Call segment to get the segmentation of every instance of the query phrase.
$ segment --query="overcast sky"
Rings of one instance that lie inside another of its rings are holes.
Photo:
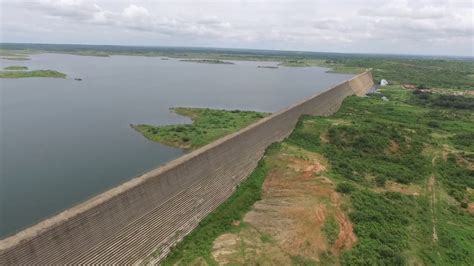
[[[170,46],[226,47],[338,52],[354,52],[474,56],[474,9],[472,0],[315,0],[311,1],[271,0],[215,0],[209,1],[189,0],[0,0],[1,42],[65,43]]]

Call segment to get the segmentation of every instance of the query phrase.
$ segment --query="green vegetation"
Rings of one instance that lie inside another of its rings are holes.
[[[57,71],[51,70],[39,70],[27,71],[19,70],[21,71],[15,70],[8,70],[6,71],[0,71],[0,78],[22,78],[39,77],[60,78],[65,78],[66,74]]]
[[[189,265],[197,258],[203,258],[210,265],[217,264],[211,256],[211,252],[214,240],[221,234],[233,230],[237,230],[246,224],[242,222],[243,216],[261,196],[263,182],[267,172],[268,168],[264,160],[260,160],[257,167],[249,177],[241,183],[233,194],[221,205],[204,219],[200,222],[199,227],[187,236],[183,241],[178,244],[160,265]],[[237,221],[240,221],[240,226],[236,228],[233,224]],[[275,148],[271,146],[267,150],[267,154]],[[271,239],[266,239],[266,241],[271,241]]]
[[[474,61],[467,61],[440,59],[427,59],[393,58],[355,58],[353,59],[337,59],[332,63],[326,64],[327,66],[357,68],[372,68],[375,81],[385,79],[395,84],[412,84],[419,85],[424,84],[430,87],[457,89],[474,89],[474,80],[470,77],[474,72]]]
[[[342,193],[346,194],[350,194],[352,192],[356,190],[356,188],[352,183],[346,182],[340,182],[342,183],[338,183],[336,187],[336,191]]]
[[[400,193],[390,192],[379,194],[366,189],[355,193],[351,197],[352,205],[354,209],[350,214],[351,221],[356,225],[356,233],[359,238],[357,245],[350,251],[345,253],[342,257],[343,264],[348,265],[403,265],[408,262],[404,252],[409,246],[411,237],[416,238],[418,246],[427,245],[431,247],[430,231],[421,229],[422,224],[428,225],[429,211],[429,207],[426,200],[422,199],[416,199],[411,196],[407,196]],[[424,243],[419,240],[424,240]]]
[[[431,95],[433,102],[420,102],[417,94],[393,85],[381,91],[390,101],[383,101],[380,94],[373,94],[366,98],[351,97],[346,100],[338,113],[330,117],[303,116],[295,129],[285,142],[300,149],[321,154],[327,159],[330,166],[327,174],[336,185],[336,190],[348,200],[349,217],[354,226],[357,241],[353,248],[340,254],[339,261],[344,265],[397,265],[412,264],[471,265],[474,260],[474,221],[472,211],[474,180],[472,144],[470,140],[474,130],[474,114],[462,106],[454,105],[441,106],[434,104],[439,95]],[[283,152],[281,143],[268,147],[266,154],[253,174],[239,187],[234,195],[208,217],[182,242],[178,244],[164,262],[165,265],[187,265],[199,258],[211,265],[216,264],[211,255],[214,240],[223,233],[239,231],[247,225],[241,220],[244,213],[260,198],[263,180],[270,169],[283,166],[274,164],[269,158]],[[330,245],[336,242],[340,228],[334,214],[329,214],[322,229]],[[402,190],[394,190],[385,184],[389,181],[401,188],[406,184],[419,187],[419,194]],[[292,256],[293,265],[316,265],[316,261],[300,256]],[[326,263],[337,261],[332,253],[323,253],[320,260]],[[239,225],[235,226],[235,221],[240,221]],[[462,102],[471,100],[464,98]]]
[[[277,69],[280,67],[276,66],[268,66],[264,65],[262,66],[257,66],[257,68],[261,68],[272,69]]]
[[[27,50],[16,50],[0,49],[0,56],[2,59],[9,60],[24,61],[29,60],[31,59],[27,56],[31,53]]]
[[[407,56],[365,55],[341,54],[302,52],[270,51],[247,51],[220,49],[166,48],[152,47],[148,48],[103,46],[59,45],[42,45],[28,44],[22,45],[21,44],[5,46],[0,49],[0,55],[13,57],[19,59],[27,57],[31,53],[51,52],[90,56],[100,56],[105,57],[113,55],[124,55],[175,58],[180,58],[191,62],[224,64],[232,63],[223,60],[248,61],[267,61],[280,62],[280,66],[299,67],[317,66],[330,68],[331,72],[344,73],[360,73],[369,68],[373,69],[374,80],[379,81],[384,78],[393,84],[400,85],[406,84],[414,86],[424,85],[428,87],[467,90],[474,90],[474,60],[467,58],[442,58]]]
[[[28,67],[24,66],[7,66],[9,67],[5,67],[4,70],[28,70]]]
[[[158,126],[142,125],[132,125],[132,127],[149,139],[155,141],[172,146],[184,148],[195,149],[242,128],[253,123],[267,115],[267,113],[256,112],[252,111],[228,110],[220,110],[204,108],[172,108],[172,111],[180,115],[186,116],[191,118],[193,122],[192,124]]]
[[[355,57],[335,58],[328,60],[318,59],[320,60],[302,58],[283,61],[280,65],[285,66],[300,67],[319,66],[331,68],[332,72],[341,73],[360,73],[370,68],[372,69],[374,78],[377,81],[385,79],[394,84],[407,84],[422,85],[431,87],[457,89],[474,89],[474,61],[467,61],[440,59],[427,59],[399,58],[393,57],[387,58],[361,57]]]
[[[184,59],[179,61],[186,62],[202,63],[207,64],[235,64],[232,62],[225,61],[214,59]]]
[[[328,242],[330,246],[334,245],[335,241],[337,240],[340,228],[339,229],[339,224],[333,214],[330,217],[326,218],[324,225],[323,230],[326,236]]]
[[[317,66],[321,64],[321,60],[314,61],[312,60],[300,60],[296,59],[294,60],[286,60],[282,62],[279,64],[280,66],[295,67],[304,67]]]
[[[425,90],[416,89],[418,90],[413,91],[414,96],[414,102],[425,106],[442,107],[450,108],[474,110],[474,98],[466,97],[459,95],[446,95],[434,94],[429,90],[423,89]]]
[[[436,170],[439,174],[441,181],[445,186],[448,194],[461,203],[466,202],[474,202],[474,193],[469,193],[467,188],[472,189],[474,188],[474,170],[468,168],[469,163],[473,164],[474,160],[473,154],[471,153],[468,155],[451,153],[447,155],[446,160],[439,160]]]
[[[346,100],[338,113],[328,118],[304,116],[287,141],[308,150],[320,153],[327,158],[331,166],[330,174],[338,182],[336,190],[349,195],[352,210],[349,214],[359,240],[352,250],[342,254],[341,262],[348,265],[397,265],[410,264],[471,265],[474,260],[474,215],[465,210],[473,201],[474,180],[472,142],[468,140],[474,132],[474,115],[468,108],[473,99],[461,96],[449,97],[449,104],[438,104],[444,96],[434,94],[420,100],[418,91],[412,92],[393,86],[381,91],[390,101],[383,101],[378,93],[366,98],[351,97]],[[417,195],[384,189],[387,180],[401,184],[415,184],[426,189],[424,194]]]
[[[12,56],[8,56],[6,57],[2,57],[2,59],[14,61],[27,61],[31,59],[28,57],[17,56],[13,57]]]

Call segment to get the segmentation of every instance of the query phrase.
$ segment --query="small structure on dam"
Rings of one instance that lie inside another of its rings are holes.
[[[39,264],[131,264],[138,263],[153,251],[159,250],[161,259],[169,252],[169,248],[195,228],[203,218],[228,198],[239,183],[252,172],[267,146],[288,136],[302,114],[329,115],[338,110],[345,97],[352,95],[363,95],[374,85],[371,72],[367,71],[335,86],[319,94],[308,98],[261,120],[235,133],[231,134],[112,189],[27,229],[0,241],[0,265]]]

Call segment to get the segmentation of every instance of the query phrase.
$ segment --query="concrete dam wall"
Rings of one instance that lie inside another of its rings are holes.
[[[0,265],[37,264],[131,264],[139,262],[155,250],[159,250],[159,258],[166,256],[170,247],[195,228],[202,219],[229,197],[239,183],[252,172],[269,144],[280,141],[289,135],[301,114],[328,115],[338,110],[345,97],[352,95],[363,95],[373,86],[372,73],[368,71],[329,89],[265,118],[235,133],[231,134],[101,194],[89,200],[7,238],[0,241]]]

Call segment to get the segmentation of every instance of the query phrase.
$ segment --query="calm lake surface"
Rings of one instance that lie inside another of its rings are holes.
[[[50,69],[62,72],[69,76],[65,79],[44,78],[0,79],[0,239],[48,217],[175,158],[183,154],[182,150],[149,141],[129,127],[130,124],[154,124],[187,123],[191,120],[172,113],[167,109],[176,106],[203,107],[233,109],[243,109],[273,112],[346,79],[352,75],[326,73],[324,68],[297,68],[281,67],[277,69],[256,68],[260,65],[276,65],[270,62],[238,62],[234,65],[217,65],[182,62],[176,59],[162,60],[158,57],[113,56],[109,57],[93,57],[53,54],[32,55],[30,61],[14,61],[0,60],[1,66],[24,65],[34,69]],[[76,77],[84,80],[75,81]]]

